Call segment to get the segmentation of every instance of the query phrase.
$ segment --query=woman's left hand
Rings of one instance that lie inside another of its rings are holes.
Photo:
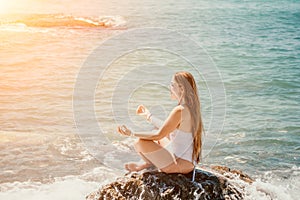
[[[123,135],[127,136],[131,136],[132,133],[130,129],[129,129],[124,125],[120,126],[118,126],[117,129],[118,132]]]

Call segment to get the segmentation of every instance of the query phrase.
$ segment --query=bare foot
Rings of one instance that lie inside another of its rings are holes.
[[[126,164],[125,165],[125,169],[129,171],[130,172],[136,171],[140,171],[153,165],[149,163],[145,163],[140,165],[136,163],[128,163]]]

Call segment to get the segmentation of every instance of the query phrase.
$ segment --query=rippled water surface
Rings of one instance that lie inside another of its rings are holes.
[[[0,160],[0,197],[19,198],[18,194],[22,194],[29,199],[45,199],[47,191],[51,191],[59,199],[65,198],[57,188],[77,185],[81,189],[77,196],[84,195],[97,187],[99,182],[104,183],[124,173],[120,167],[113,172],[107,163],[121,167],[129,158],[136,159],[135,154],[130,154],[132,142],[116,135],[115,128],[116,122],[129,123],[133,121],[144,128],[150,128],[134,115],[134,108],[140,103],[149,106],[155,114],[162,118],[166,116],[175,102],[170,101],[167,85],[147,84],[138,87],[132,92],[127,105],[129,117],[115,114],[119,112],[112,109],[112,102],[122,102],[114,92],[125,73],[132,72],[127,81],[128,87],[143,81],[151,69],[157,79],[164,83],[172,77],[167,69],[177,70],[188,69],[195,73],[188,63],[180,57],[170,52],[152,49],[133,51],[113,61],[105,75],[97,84],[94,103],[96,117],[106,138],[115,146],[114,150],[99,146],[98,154],[102,159],[94,158],[79,137],[74,118],[73,101],[74,89],[80,70],[91,53],[105,41],[135,28],[156,27],[173,30],[198,43],[212,60],[221,75],[226,94],[226,114],[222,131],[213,149],[203,160],[204,165],[217,164],[239,169],[258,179],[257,187],[268,191],[274,199],[298,199],[296,190],[299,186],[300,115],[300,5],[298,1],[287,0],[277,1],[194,1],[106,1],[45,1],[29,0],[27,5],[14,0],[0,16]],[[195,75],[197,79],[202,103],[202,112],[206,127],[213,126],[210,121],[212,103],[219,103],[210,101],[210,94],[200,67],[200,75]],[[269,199],[252,191],[251,199]],[[87,103],[83,96],[79,104],[84,107]],[[97,143],[100,137],[91,136],[91,140]],[[87,80],[93,78],[93,73],[85,75]],[[89,116],[83,123],[90,124]],[[211,137],[207,131],[205,138]],[[185,50],[191,47],[182,45]],[[106,66],[98,66],[101,70]]]

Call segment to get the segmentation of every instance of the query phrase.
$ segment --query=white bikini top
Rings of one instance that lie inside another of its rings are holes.
[[[185,132],[178,129],[177,129],[171,133],[170,136],[171,144],[174,155],[185,160],[187,160],[193,163],[194,163],[193,160],[192,156],[193,154],[193,134],[190,132]]]

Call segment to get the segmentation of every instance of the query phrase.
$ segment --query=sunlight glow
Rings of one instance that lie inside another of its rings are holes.
[[[0,0],[0,14],[3,13],[4,13],[8,10],[9,4],[10,6],[9,0]]]
[[[15,13],[19,11],[20,9],[23,10],[27,10],[28,7],[32,6],[32,1],[30,0],[0,0],[0,14],[6,14]]]
[[[0,0],[0,14],[3,13],[7,13],[11,10],[10,9],[14,3],[16,1],[10,0]]]

